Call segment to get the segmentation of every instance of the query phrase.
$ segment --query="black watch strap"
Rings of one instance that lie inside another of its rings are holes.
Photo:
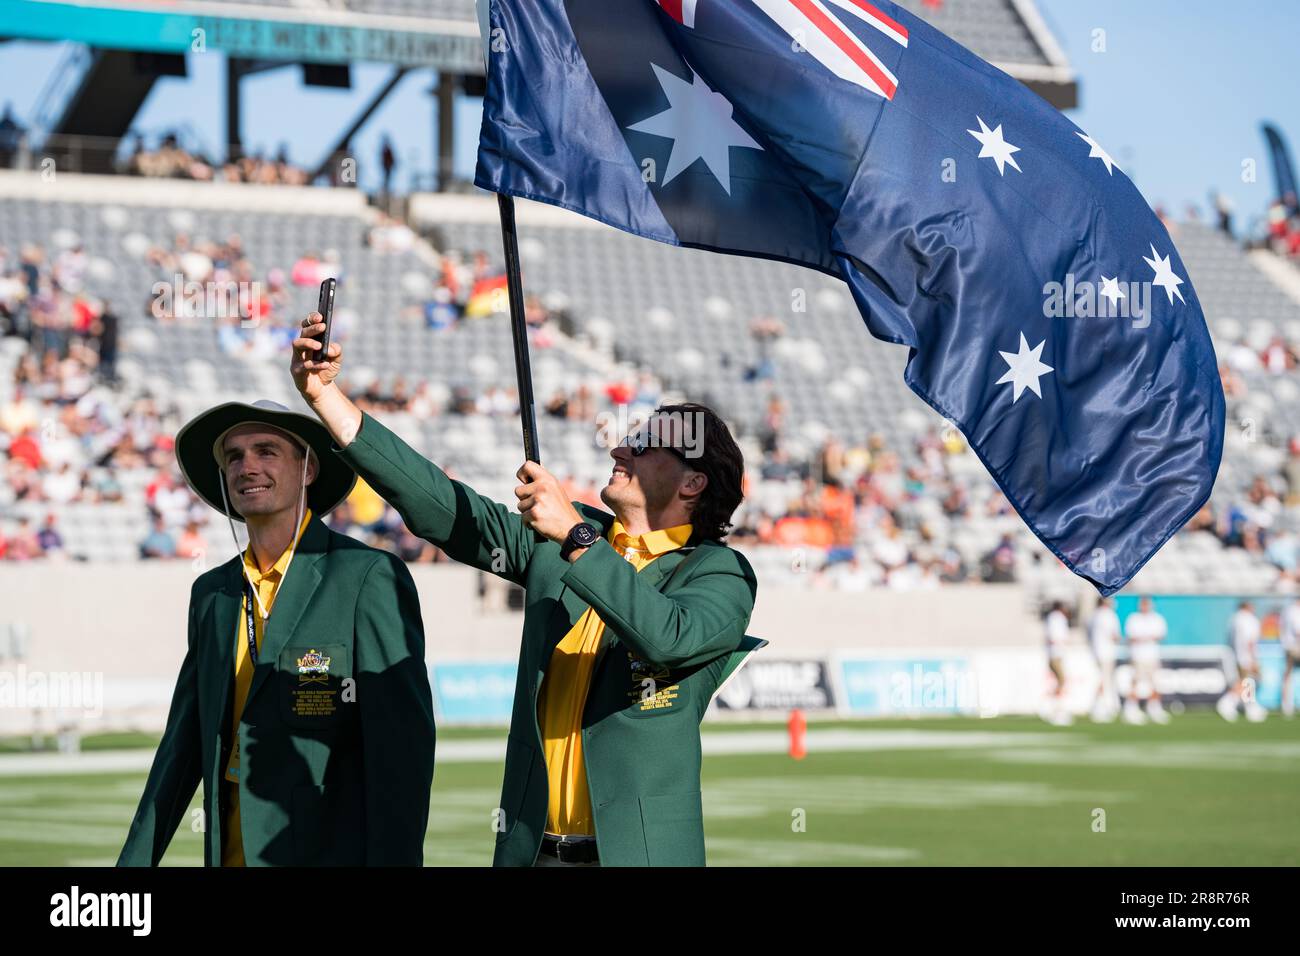
[[[561,546],[561,558],[567,561],[572,553],[577,549],[590,547],[600,539],[600,530],[587,522],[578,522],[569,532]]]

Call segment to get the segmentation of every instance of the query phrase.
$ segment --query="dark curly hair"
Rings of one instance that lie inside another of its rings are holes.
[[[691,512],[692,544],[703,540],[722,541],[732,529],[731,517],[743,500],[742,484],[744,471],[743,455],[725,423],[712,409],[702,404],[688,403],[661,405],[654,414],[680,415],[684,419],[697,417],[703,424],[703,436],[695,435],[695,440],[703,445],[700,457],[686,459],[687,467],[705,474],[708,479],[706,487],[696,499]]]

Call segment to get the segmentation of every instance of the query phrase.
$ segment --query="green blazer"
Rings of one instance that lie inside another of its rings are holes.
[[[246,865],[421,865],[430,798],[435,740],[431,693],[424,662],[424,637],[417,590],[403,561],[329,529],[313,514],[274,602],[238,731],[241,746],[240,817]],[[219,865],[226,808],[225,766],[230,752],[235,645],[245,581],[239,556],[195,579],[189,604],[188,647],[176,686],[166,728],[117,865],[158,865],[200,782],[204,785],[205,865]]]
[[[602,865],[704,865],[705,851],[702,819],[700,720],[735,651],[742,646],[756,595],[756,578],[743,555],[713,541],[664,554],[638,573],[604,538],[571,564],[560,557],[559,547],[525,526],[518,512],[480,495],[421,456],[367,414],[356,437],[340,455],[400,512],[410,530],[443,548],[451,558],[498,575],[526,588],[525,614],[500,809],[504,813],[496,839],[494,864],[531,866],[538,855],[547,815],[548,783],[537,714],[538,697],[554,648],[590,606],[607,625],[582,717],[582,741]],[[609,513],[575,502],[583,517],[607,531],[614,518]]]

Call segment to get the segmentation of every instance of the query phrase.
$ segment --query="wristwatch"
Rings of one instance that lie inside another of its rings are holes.
[[[600,539],[600,530],[589,523],[581,522],[570,529],[561,546],[560,554],[562,559],[567,561],[574,550],[591,547]]]

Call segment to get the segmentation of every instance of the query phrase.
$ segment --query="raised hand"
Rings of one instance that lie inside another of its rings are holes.
[[[295,339],[292,344],[291,371],[295,385],[309,403],[319,398],[325,388],[334,381],[341,371],[342,346],[336,340],[330,343],[327,355],[322,357],[319,353],[322,344],[312,337],[324,332],[325,326],[318,312],[312,312],[302,322],[301,337]]]
[[[523,483],[514,489],[518,500],[517,507],[523,517],[524,523],[552,541],[562,542],[574,525],[581,522],[582,518],[574,507],[557,479],[537,462],[526,461],[518,471],[516,477]]]

